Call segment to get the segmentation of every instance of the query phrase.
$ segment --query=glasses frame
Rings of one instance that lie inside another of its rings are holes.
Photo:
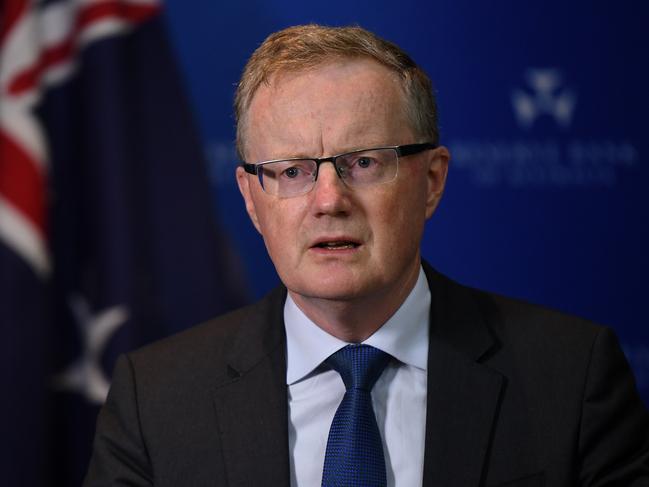
[[[262,172],[258,170],[259,167],[268,164],[280,162],[301,161],[314,161],[316,164],[315,176],[313,182],[315,186],[319,173],[320,165],[326,162],[331,162],[333,165],[339,178],[346,184],[340,169],[336,163],[337,158],[374,150],[390,149],[395,150],[397,157],[397,162],[402,157],[418,154],[426,150],[432,150],[438,148],[438,144],[426,142],[420,143],[392,146],[385,146],[362,149],[347,152],[324,158],[318,158],[300,157],[277,159],[264,161],[257,163],[252,163],[242,162],[242,166],[245,171],[252,175],[257,175],[262,189],[266,192],[262,179]],[[297,196],[308,193],[310,189],[303,193],[299,193],[291,196]]]

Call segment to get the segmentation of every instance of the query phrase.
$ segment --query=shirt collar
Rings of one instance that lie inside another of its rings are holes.
[[[393,356],[401,362],[423,370],[427,370],[429,322],[431,296],[424,270],[420,268],[418,279],[414,287],[406,299],[392,317],[372,335],[366,339],[363,343],[377,348]],[[286,382],[290,385],[304,378],[312,372],[328,357],[348,344],[326,332],[309,319],[294,302],[289,293],[284,306],[284,318],[287,340],[287,371]]]

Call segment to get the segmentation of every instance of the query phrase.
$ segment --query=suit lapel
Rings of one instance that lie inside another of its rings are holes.
[[[228,346],[230,350],[226,374],[219,381],[213,393],[225,466],[229,485],[289,485],[287,390],[285,381],[286,371],[285,342],[283,320],[283,306],[285,292],[281,290],[275,292],[255,310],[247,323],[241,323],[241,331]]]
[[[505,380],[503,376],[480,362],[498,349],[498,342],[487,323],[484,310],[471,290],[457,285],[437,273],[424,263],[432,295],[430,323],[431,327],[428,366],[428,388],[424,469],[424,486],[451,485],[461,487],[478,487],[482,484],[496,420]]]
[[[492,437],[492,431],[497,415],[499,402],[504,379],[499,374],[459,356],[457,352],[442,344],[431,342],[429,364],[428,393],[426,427],[426,440],[424,476],[424,486],[452,485],[459,487],[476,487],[480,485]]]

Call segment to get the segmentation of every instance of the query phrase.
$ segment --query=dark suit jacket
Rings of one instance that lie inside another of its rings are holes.
[[[611,330],[552,311],[460,286],[424,265],[432,293],[428,383],[424,485],[441,487],[516,486],[649,486],[649,416],[635,388],[633,377]],[[289,482],[287,391],[283,307],[286,291],[281,287],[259,302],[125,356],[118,360],[109,397],[99,416],[94,451],[85,486],[287,486]]]

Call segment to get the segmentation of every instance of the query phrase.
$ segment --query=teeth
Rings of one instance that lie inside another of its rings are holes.
[[[347,249],[351,249],[357,246],[356,245],[356,244],[348,242],[324,242],[318,245],[323,248],[340,250]]]

